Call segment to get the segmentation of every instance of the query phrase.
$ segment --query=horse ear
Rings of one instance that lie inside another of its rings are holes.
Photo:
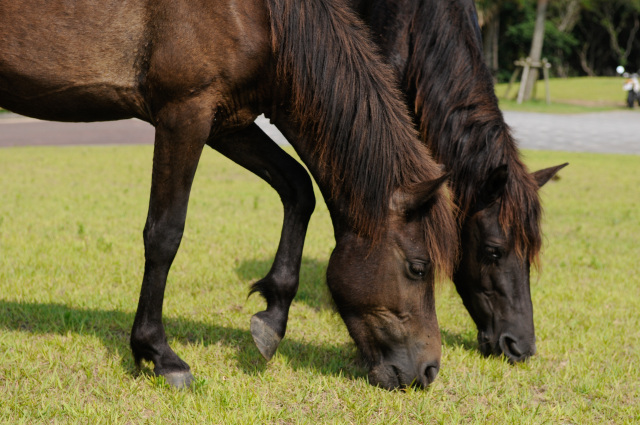
[[[557,174],[558,171],[568,165],[568,162],[560,165],[539,170],[531,174],[536,181],[539,189],[541,187]]]
[[[392,201],[392,209],[403,213],[409,216],[416,214],[427,208],[433,197],[441,187],[450,177],[450,173],[446,173],[435,179],[414,184],[406,190],[398,189],[394,195]]]
[[[504,164],[493,169],[490,173],[481,190],[479,200],[483,205],[487,206],[494,202],[498,198],[502,195],[508,179],[508,166]]]

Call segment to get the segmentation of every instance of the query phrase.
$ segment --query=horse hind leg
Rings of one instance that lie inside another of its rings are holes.
[[[169,384],[178,388],[188,387],[194,379],[187,364],[178,357],[168,344],[162,320],[162,311],[164,294],[168,272],[179,247],[184,229],[188,202],[192,183],[202,150],[211,130],[211,119],[203,105],[199,105],[196,98],[189,102],[167,107],[159,113],[155,139],[151,190],[148,215],[143,234],[145,250],[145,267],[139,302],[132,329],[130,343],[135,361],[139,365],[142,359],[153,362],[155,374],[164,376]]]
[[[267,361],[271,359],[285,334],[290,306],[298,288],[303,246],[309,220],[315,207],[315,198],[310,177],[304,168],[268,137],[255,123],[247,128],[230,136],[215,139],[208,142],[210,146],[238,164],[254,173],[270,184],[278,193],[283,203],[284,217],[280,241],[271,269],[265,277],[252,285],[250,293],[259,292],[267,302],[266,310],[256,313],[251,320],[251,333],[255,343],[260,352]]]

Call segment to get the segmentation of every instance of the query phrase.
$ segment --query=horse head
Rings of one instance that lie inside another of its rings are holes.
[[[370,384],[389,389],[408,386],[427,387],[435,378],[440,368],[441,342],[435,307],[434,284],[441,259],[433,257],[443,254],[434,253],[433,245],[443,241],[432,241],[434,233],[424,225],[431,221],[445,202],[441,187],[447,175],[437,179],[418,184],[408,190],[397,190],[392,198],[389,218],[377,242],[359,235],[347,227],[337,226],[336,246],[331,256],[327,273],[327,282],[339,312],[368,366]]]
[[[537,254],[537,248],[529,244],[522,244],[513,228],[506,228],[501,223],[500,215],[509,174],[507,167],[503,165],[496,168],[490,173],[478,198],[476,207],[463,224],[461,257],[454,276],[456,288],[478,329],[478,339],[480,351],[485,355],[504,355],[512,362],[518,362],[526,359],[536,353],[533,313],[530,291],[530,269],[531,261]],[[531,175],[538,189],[567,164],[557,166],[538,171]],[[523,220],[537,221],[536,217],[526,216]]]

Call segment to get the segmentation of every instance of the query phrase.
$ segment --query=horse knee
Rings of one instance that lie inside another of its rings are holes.
[[[143,231],[143,237],[145,249],[145,260],[157,263],[165,263],[173,261],[179,247],[182,238],[184,226],[169,225],[169,223],[150,225],[148,222]]]
[[[309,180],[309,187],[302,192],[299,192],[298,199],[298,209],[301,214],[307,217],[311,216],[315,208],[316,202],[315,196],[312,185]]]
[[[301,168],[295,177],[290,180],[291,188],[289,199],[283,199],[283,203],[289,202],[294,205],[294,210],[298,212],[301,216],[310,217],[315,208],[316,202],[313,186],[311,179],[306,171],[300,167]]]

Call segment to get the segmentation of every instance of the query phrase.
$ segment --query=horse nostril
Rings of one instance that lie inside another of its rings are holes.
[[[428,366],[426,370],[425,375],[426,375],[428,384],[432,383],[435,379],[436,378],[439,371],[439,367],[437,366]]]
[[[439,363],[437,362],[433,362],[426,365],[424,371],[424,381],[425,381],[424,385],[425,387],[431,384],[436,378],[439,371]]]
[[[413,381],[411,384],[412,387],[417,388],[425,388],[429,386],[435,379],[439,371],[439,362],[430,362],[432,363],[423,364],[420,370],[422,371]]]
[[[518,362],[524,360],[536,353],[535,341],[530,346],[527,344],[517,340],[508,334],[503,334],[500,338],[499,343],[499,347],[507,358],[512,362]]]
[[[517,342],[509,337],[505,337],[505,344],[511,354],[512,354],[516,357],[519,357],[523,355],[523,354],[519,348]]]

